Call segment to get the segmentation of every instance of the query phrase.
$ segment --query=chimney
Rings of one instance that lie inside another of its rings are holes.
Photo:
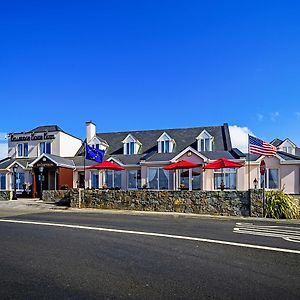
[[[86,140],[88,144],[95,136],[96,134],[96,126],[92,121],[88,121],[87,123],[86,121]]]

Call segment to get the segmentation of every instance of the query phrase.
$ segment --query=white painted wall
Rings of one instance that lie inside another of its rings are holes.
[[[55,148],[55,152],[59,154],[52,153],[54,154],[63,157],[71,157],[75,156],[75,155],[81,146],[82,145],[82,141],[81,140],[74,137],[63,132],[59,132],[58,135],[57,144],[55,139],[55,144],[52,146],[57,147],[58,145],[58,149]]]
[[[17,145],[23,143],[28,143],[28,158],[32,158],[40,156],[39,149],[39,144],[42,142],[51,142],[51,154],[63,157],[70,157],[74,156],[79,149],[82,143],[81,140],[63,132],[58,132],[52,133],[52,132],[48,134],[53,134],[55,138],[47,140],[40,140],[18,141],[11,141],[9,138],[8,145],[8,156],[15,158],[17,157]],[[15,137],[22,136],[30,136],[30,134],[14,134]],[[36,135],[43,135],[43,133],[36,133]]]

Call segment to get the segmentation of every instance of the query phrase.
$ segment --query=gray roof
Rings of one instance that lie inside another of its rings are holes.
[[[290,154],[285,152],[279,151],[277,151],[278,157],[279,155],[282,159],[287,160],[300,160],[300,156]],[[260,156],[261,158],[261,155],[255,154],[250,154],[250,161],[256,161]],[[245,153],[246,157],[246,160],[248,160],[248,155],[249,154]]]
[[[282,139],[275,138],[272,142],[271,140],[271,144],[278,148],[286,139],[284,140],[280,140]],[[298,147],[296,147],[295,150],[295,154],[296,156],[300,156],[300,148]]]
[[[295,155],[280,151],[278,151],[277,154],[282,158],[285,160],[300,160],[300,156]]]
[[[47,156],[53,160],[56,164],[68,166],[73,168],[76,166],[84,166],[83,157],[84,156],[66,157],[60,157],[55,155],[47,154]],[[0,170],[4,170],[5,169],[14,162],[16,161],[22,165],[25,168],[29,167],[28,165],[32,163],[32,162],[38,158],[34,157],[36,158],[26,158],[16,159],[8,157],[4,159],[0,160]],[[96,164],[96,162],[92,160],[89,160],[85,159],[85,164],[86,166],[90,166]]]
[[[55,125],[46,125],[42,126],[39,126],[28,131],[20,132],[16,132],[12,134],[26,134],[31,133],[48,132],[58,132],[56,131],[64,132],[59,126]]]
[[[73,161],[74,165],[77,167],[83,167],[84,165],[84,157],[82,156],[76,156],[72,157],[69,157],[68,159]],[[95,164],[98,163],[93,160],[91,160],[85,159],[85,166],[90,166]]]
[[[48,132],[60,131],[64,132],[63,131],[59,126],[55,125],[47,125],[43,126],[39,126],[31,130],[30,132],[45,132],[49,131]]]
[[[75,167],[74,161],[71,159],[66,158],[58,156],[51,154],[46,154],[46,156],[53,160],[57,165],[63,165],[73,167]]]
[[[239,153],[242,153],[237,149],[235,148],[230,151],[214,151],[216,152],[211,151],[201,152],[204,156],[211,160],[216,160],[220,158],[231,159],[237,159],[244,158],[245,156],[244,154],[240,155]]]
[[[232,149],[231,141],[229,131],[228,124],[225,123],[223,126],[212,126],[188,128],[166,129],[152,130],[130,131],[121,132],[101,133],[96,134],[99,139],[105,141],[109,146],[106,152],[105,159],[112,157],[118,160],[125,165],[138,165],[142,161],[152,162],[157,161],[169,161],[189,146],[197,150],[197,142],[196,138],[205,130],[214,138],[213,150],[209,153],[205,154],[205,156],[210,155],[211,157],[214,153],[222,151],[222,157],[238,158],[244,154],[239,151]],[[130,134],[141,143],[141,148],[138,154],[132,155],[123,155],[123,145],[122,141]],[[171,153],[158,153],[158,149],[157,140],[165,131],[171,138],[175,140],[175,150]],[[78,151],[77,155],[83,155],[83,145]]]
[[[107,153],[109,155],[123,154],[123,145],[122,141],[130,134],[142,144],[140,154],[145,154],[153,151],[157,151],[157,140],[165,131],[173,140],[174,138],[176,144],[174,153],[178,153],[189,146],[197,149],[197,143],[196,139],[201,132],[205,130],[212,136],[214,137],[214,151],[223,150],[230,150],[232,149],[228,126],[229,125],[225,124],[222,126],[198,127],[192,128],[166,129],[134,131],[119,132],[107,133],[97,133],[97,137],[106,141],[109,146]]]
[[[6,169],[8,167],[14,162],[17,162],[25,168],[28,168],[28,164],[29,164],[36,158],[18,158],[16,159],[9,157],[6,158],[1,160],[0,163],[0,170]]]
[[[278,147],[281,143],[282,145],[283,140],[281,140],[277,138],[275,138],[272,142],[271,140],[271,144],[275,146],[276,147]]]

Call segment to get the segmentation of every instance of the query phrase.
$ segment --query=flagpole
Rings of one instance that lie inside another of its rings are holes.
[[[248,188],[250,194],[250,154],[249,139],[249,133],[248,136]]]
[[[248,186],[249,202],[249,215],[251,218],[251,196],[250,192],[251,194],[250,189],[250,149],[249,134],[248,135]]]
[[[85,141],[83,142],[84,150],[84,165],[83,163],[84,169],[84,191],[85,189],[85,184],[86,170],[86,148]]]

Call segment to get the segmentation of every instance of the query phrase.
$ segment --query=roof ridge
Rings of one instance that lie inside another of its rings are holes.
[[[221,127],[224,125],[213,125],[211,126],[205,126],[187,127],[174,128],[160,129],[152,129],[134,130],[120,131],[102,132],[97,132],[96,135],[107,134],[127,133],[141,132],[158,131],[164,131],[173,130],[171,131],[178,130],[196,129],[214,128]]]

